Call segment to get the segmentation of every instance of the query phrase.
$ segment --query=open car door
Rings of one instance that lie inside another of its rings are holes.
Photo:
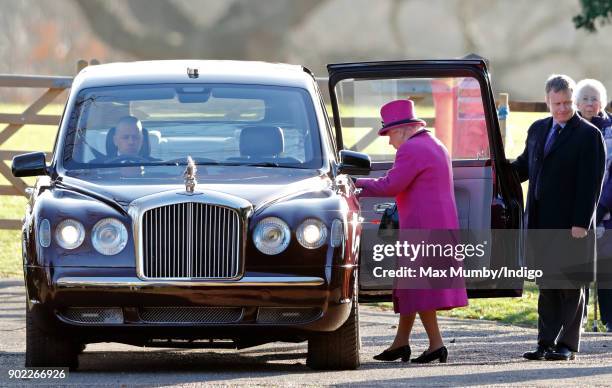
[[[483,60],[463,60],[403,61],[334,64],[328,65],[330,95],[339,150],[346,149],[367,153],[372,159],[371,177],[382,177],[394,162],[395,150],[387,142],[389,138],[377,136],[377,132],[381,125],[379,111],[380,107],[389,101],[408,98],[414,100],[417,115],[425,120],[431,133],[445,145],[452,159],[455,197],[461,229],[475,241],[484,241],[488,247],[485,257],[477,261],[464,260],[463,267],[467,270],[478,269],[521,268],[524,262],[522,241],[523,203],[521,185],[506,159],[488,73]],[[377,264],[364,246],[368,238],[377,232],[382,214],[394,202],[394,198],[360,198],[363,221],[359,279],[361,300],[388,300],[394,279],[374,276],[374,269]],[[521,296],[524,279],[493,278],[484,276],[465,278],[469,297]]]

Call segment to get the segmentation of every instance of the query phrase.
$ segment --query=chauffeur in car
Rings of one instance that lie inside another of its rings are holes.
[[[29,203],[23,228],[23,247],[27,300],[26,366],[78,366],[78,354],[88,343],[112,341],[142,346],[217,347],[247,347],[278,340],[299,342],[308,339],[308,364],[315,368],[354,368],[359,365],[356,284],[357,249],[354,244],[360,230],[357,220],[358,204],[346,178],[342,179],[329,124],[312,74],[297,66],[231,62],[159,62],[101,65],[85,69],[75,78],[61,124],[51,164],[46,166],[42,152],[16,157],[12,167],[16,176],[40,175]],[[352,154],[353,161],[368,169],[369,161],[365,155]],[[122,173],[127,167],[138,173]]]

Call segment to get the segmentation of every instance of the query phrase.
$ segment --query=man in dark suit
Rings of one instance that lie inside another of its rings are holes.
[[[595,253],[593,233],[596,207],[600,192],[605,166],[605,152],[603,139],[598,129],[577,115],[572,95],[575,84],[571,78],[563,75],[552,75],[545,84],[546,100],[551,116],[533,123],[528,131],[525,149],[512,165],[522,181],[529,180],[526,215],[525,220],[531,236],[535,235],[540,249],[534,249],[534,256],[539,267],[544,268],[544,281],[537,281],[540,290],[538,304],[538,345],[535,351],[525,352],[524,357],[530,360],[569,360],[574,358],[574,353],[579,351],[580,335],[585,300],[583,284],[587,283],[592,275],[585,275],[584,269],[593,270],[588,265],[572,270],[570,275],[556,277],[550,273],[561,267],[568,268],[567,263],[562,263],[563,255],[567,259],[569,251],[573,253],[569,260],[578,263],[593,262]],[[559,242],[553,240],[551,236],[562,236]],[[571,278],[578,273],[582,275],[581,279]],[[565,281],[560,283],[555,281],[561,278]],[[568,250],[560,247],[573,247]],[[549,252],[556,250],[555,255]]]

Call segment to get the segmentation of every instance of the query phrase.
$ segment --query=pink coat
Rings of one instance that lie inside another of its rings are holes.
[[[444,145],[427,131],[418,133],[403,143],[398,150],[392,167],[385,176],[377,179],[361,178],[356,181],[356,186],[362,188],[361,197],[395,197],[398,209],[400,229],[417,229],[446,230],[459,228],[457,212],[454,195],[452,167],[450,158]],[[455,288],[451,289],[395,289],[393,293],[395,311],[402,314],[431,310],[448,309],[467,305],[467,296],[464,288]]]

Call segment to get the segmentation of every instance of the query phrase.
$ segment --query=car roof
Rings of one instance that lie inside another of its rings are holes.
[[[88,66],[79,73],[73,83],[73,89],[79,89],[104,86],[167,83],[239,83],[302,87],[306,89],[313,80],[312,72],[302,66],[278,63],[271,63],[255,61],[199,60],[157,60],[152,61],[122,62]],[[197,69],[198,78],[190,78],[188,74],[188,69]]]

